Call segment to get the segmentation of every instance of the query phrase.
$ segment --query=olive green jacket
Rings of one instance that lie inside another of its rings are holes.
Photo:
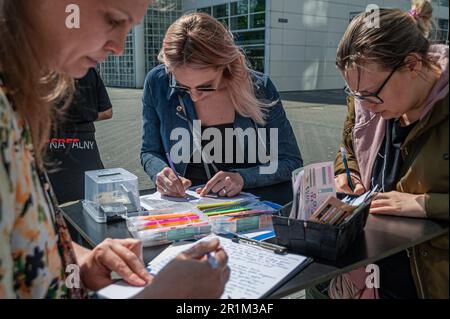
[[[397,191],[413,194],[425,194],[426,213],[428,218],[448,222],[449,218],[449,117],[448,91],[447,96],[436,102],[430,112],[425,115],[410,133],[401,147],[401,151],[404,163],[401,169],[401,177],[396,186]],[[449,298],[449,238],[447,234],[416,246],[408,250],[413,274],[419,297],[424,298]],[[348,103],[348,114],[344,125],[342,146],[346,147],[348,153],[348,164],[351,171],[361,176],[360,166],[371,171],[373,166],[368,167],[367,163],[358,163],[358,155],[365,150],[355,149],[354,137],[355,115],[355,107],[353,99],[349,98]],[[335,162],[335,174],[343,174],[345,170],[341,155],[337,154]]]

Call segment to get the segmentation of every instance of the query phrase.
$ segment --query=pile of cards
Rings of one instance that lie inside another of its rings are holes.
[[[338,226],[346,222],[351,219],[354,215],[353,213],[356,208],[368,202],[377,192],[378,187],[377,185],[375,188],[368,192],[358,197],[354,196],[348,196],[341,201],[334,197],[330,197],[310,216],[309,220],[315,222],[324,224],[328,224]]]
[[[329,197],[317,210],[314,214],[310,216],[309,220],[312,221],[324,224],[339,225],[345,221],[350,217],[353,211],[357,206],[351,206],[342,202],[334,197]]]

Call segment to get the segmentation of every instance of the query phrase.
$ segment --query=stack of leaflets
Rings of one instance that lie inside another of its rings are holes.
[[[352,218],[354,210],[358,207],[369,202],[377,192],[378,186],[371,190],[360,196],[353,195],[349,195],[341,200],[337,199],[336,194],[334,175],[334,166],[333,162],[326,162],[309,165],[299,169],[293,172],[293,184],[294,198],[290,218],[307,221],[307,220],[319,223],[338,226],[348,221]]]
[[[294,172],[293,177],[294,197],[290,218],[306,220],[330,197],[336,197],[335,183],[334,178],[334,166],[333,162],[326,162],[306,166]]]

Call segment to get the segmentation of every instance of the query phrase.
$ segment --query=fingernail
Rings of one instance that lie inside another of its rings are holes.
[[[132,281],[135,285],[142,286],[146,284],[146,281],[145,281],[135,274],[134,274],[130,276],[130,281]]]
[[[146,283],[150,282],[151,278],[151,276],[147,271],[143,271],[142,275],[141,273],[142,279],[143,277]]]

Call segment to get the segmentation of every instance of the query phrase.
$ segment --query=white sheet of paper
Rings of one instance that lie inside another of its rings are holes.
[[[222,246],[227,253],[229,258],[228,264],[231,270],[230,278],[226,286],[222,299],[254,299],[263,297],[269,291],[275,287],[281,280],[287,276],[308,259],[306,257],[292,254],[278,255],[271,251],[266,249],[259,248],[245,244],[234,243],[229,239],[212,235],[201,240],[209,240],[213,238],[218,238]],[[193,244],[186,244],[184,245],[175,245],[168,248],[151,262],[149,264],[152,274],[156,274],[168,263],[180,253],[191,247]]]
[[[247,200],[256,199],[257,197],[252,194],[243,192],[239,195],[235,197],[231,198],[221,197],[200,197],[194,190],[188,189],[186,192],[186,198],[179,198],[175,197],[165,196],[158,192],[148,195],[140,196],[141,206],[148,210],[166,210],[172,212],[176,212],[188,210],[194,206],[200,204],[210,204],[240,200]]]
[[[108,299],[130,299],[134,297],[140,293],[144,288],[142,287],[138,287],[132,286],[122,280],[120,280],[98,291],[97,293],[100,297]]]

